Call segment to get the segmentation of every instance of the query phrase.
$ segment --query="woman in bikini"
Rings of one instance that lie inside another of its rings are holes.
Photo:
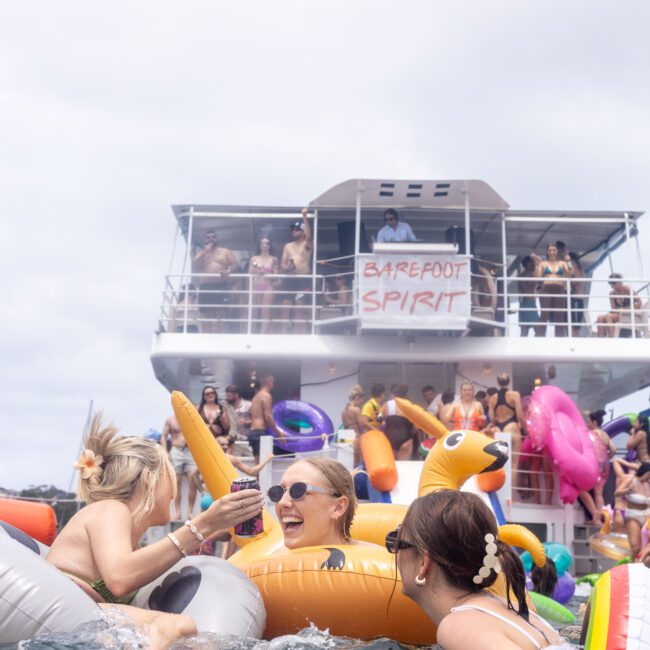
[[[541,279],[542,288],[540,297],[541,313],[541,321],[546,324],[555,323],[555,336],[567,336],[566,322],[568,305],[567,298],[567,285],[563,280],[572,275],[572,266],[563,260],[558,260],[558,251],[555,244],[548,244],[546,252],[547,259],[543,260],[535,254],[530,254],[536,263],[535,276]]]
[[[360,441],[360,437],[364,429],[363,417],[361,412],[364,396],[364,391],[363,387],[359,385],[354,385],[348,394],[348,401],[341,414],[342,423],[344,428],[354,430],[355,434],[355,438],[353,444],[354,457],[353,462],[355,468],[361,463]]]
[[[483,406],[475,399],[473,386],[471,382],[463,382],[460,388],[460,399],[454,403],[451,412],[450,417],[454,430],[464,429],[468,429],[481,432],[486,425],[487,420],[484,411]]]
[[[93,418],[88,437],[84,441],[84,449],[74,466],[81,471],[77,491],[78,497],[88,504],[72,517],[55,540],[46,560],[65,573],[83,590],[101,606],[118,606],[138,625],[148,631],[152,647],[167,647],[173,640],[196,632],[194,621],[188,616],[149,611],[129,606],[137,590],[157,578],[184,556],[199,548],[202,541],[215,531],[229,528],[254,516],[262,510],[263,498],[258,490],[246,490],[228,494],[164,539],[140,549],[139,540],[150,526],[165,526],[170,520],[170,506],[176,490],[175,473],[162,445],[137,437],[122,437],[114,427],[102,425],[100,415]]]
[[[501,373],[496,377],[499,389],[489,400],[489,416],[491,425],[498,431],[509,433],[511,437],[512,461],[512,478],[513,484],[517,485],[517,473],[521,444],[521,435],[524,418],[521,405],[521,397],[520,392],[508,389],[510,378],[507,373]]]
[[[437,642],[447,650],[486,650],[496,648],[500,650],[539,650],[563,643],[557,632],[546,622],[528,609],[525,585],[526,580],[523,565],[512,549],[498,539],[497,525],[493,514],[478,496],[464,492],[443,490],[416,499],[408,509],[402,526],[388,535],[386,541],[387,550],[397,553],[397,562],[402,578],[402,591],[421,607],[437,628]],[[499,573],[503,574],[508,595],[504,601],[486,590],[495,583]]]
[[[650,428],[647,416],[639,414],[635,420],[633,427],[630,432],[630,438],[628,439],[627,446],[628,451],[632,451],[636,452],[637,460],[642,463],[650,462],[650,456],[649,452],[650,444]]]
[[[273,247],[269,238],[263,237],[257,247],[255,255],[250,258],[248,272],[252,277],[253,303],[258,306],[255,310],[254,319],[260,321],[260,333],[265,334],[269,332],[272,318],[271,309],[275,297],[273,292],[276,286],[275,280],[268,276],[278,273],[278,259],[274,255]]]
[[[641,549],[641,530],[646,521],[650,516],[650,462],[644,462],[637,470],[635,474],[625,475],[615,493],[616,496],[624,496],[626,501],[625,523],[631,551],[630,556],[631,561],[635,561]]]
[[[216,387],[212,386],[207,386],[203,389],[201,401],[197,406],[198,413],[206,424],[215,438],[224,435],[228,435],[230,430],[230,423],[228,415],[225,410],[219,403]]]

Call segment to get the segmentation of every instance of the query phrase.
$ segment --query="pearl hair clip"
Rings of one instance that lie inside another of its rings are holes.
[[[483,566],[479,569],[478,574],[473,577],[473,582],[478,585],[482,583],[489,576],[492,569],[497,573],[501,572],[501,567],[498,558],[496,557],[497,551],[497,547],[494,535],[487,533],[484,538],[486,542],[486,546],[485,548],[486,554],[483,560]]]

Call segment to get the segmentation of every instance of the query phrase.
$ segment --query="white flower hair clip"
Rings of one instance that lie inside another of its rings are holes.
[[[81,453],[78,460],[73,463],[73,467],[81,471],[81,478],[86,480],[95,475],[99,478],[103,472],[101,465],[103,462],[103,456],[97,455],[90,449],[84,449]]]
[[[492,569],[497,573],[501,572],[501,567],[498,558],[496,557],[497,551],[497,547],[494,535],[490,533],[487,533],[484,538],[486,542],[486,546],[485,548],[486,554],[483,559],[482,567],[479,569],[478,574],[473,577],[473,582],[478,585],[482,583],[484,579],[488,578]]]

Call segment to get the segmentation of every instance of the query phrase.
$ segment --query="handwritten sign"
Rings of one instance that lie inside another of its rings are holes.
[[[359,275],[360,317],[363,325],[374,327],[395,327],[437,329],[464,329],[471,314],[470,285],[470,261],[466,256],[438,254],[373,254],[360,256]]]

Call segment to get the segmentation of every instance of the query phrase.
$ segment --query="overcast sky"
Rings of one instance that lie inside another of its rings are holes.
[[[153,377],[148,355],[176,226],[169,205],[182,202],[301,205],[343,179],[358,177],[486,179],[514,208],[649,210],[650,206],[650,83],[649,6],[647,1],[393,1],[367,0],[132,2],[0,1],[0,257],[4,287],[0,331],[0,442],[0,486],[18,488],[34,483],[68,484],[90,398],[128,432],[141,433],[150,427],[160,429],[169,409],[168,395]]]

